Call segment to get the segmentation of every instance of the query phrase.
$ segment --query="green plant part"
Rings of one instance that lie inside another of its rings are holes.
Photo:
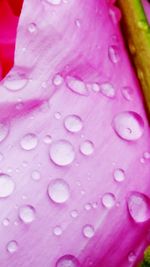
[[[117,4],[120,9],[121,9],[122,15],[122,22],[123,30],[125,34],[126,41],[132,58],[134,63],[141,86],[142,87],[146,105],[148,110],[148,117],[150,120],[150,27],[145,14],[144,11],[142,4],[140,0],[117,0]]]

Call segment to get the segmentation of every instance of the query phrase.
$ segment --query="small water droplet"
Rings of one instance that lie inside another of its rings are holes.
[[[53,5],[60,5],[62,0],[46,0],[47,2]]]
[[[76,257],[72,255],[65,255],[63,256],[57,260],[55,267],[79,267],[81,266],[80,263]]]
[[[132,101],[133,99],[133,89],[131,87],[127,86],[126,86],[122,88],[122,94],[125,99],[129,101]]]
[[[84,155],[88,156],[92,154],[94,151],[94,145],[91,141],[87,140],[85,140],[80,146],[80,152]]]
[[[83,126],[82,121],[80,117],[76,115],[70,115],[66,117],[64,121],[65,128],[70,132],[75,133],[79,132],[81,130]]]
[[[115,116],[113,120],[113,127],[115,131],[121,138],[126,140],[129,141],[134,141],[140,138],[143,134],[144,128],[144,124],[143,120],[141,116],[135,112],[129,111],[124,111],[126,112],[122,112]]]
[[[43,140],[45,144],[50,144],[52,141],[52,137],[50,135],[46,135]]]
[[[96,202],[92,204],[92,205],[95,210],[98,206],[98,203]]]
[[[51,200],[56,203],[64,203],[69,199],[70,195],[70,189],[68,184],[65,180],[61,179],[56,179],[51,181],[48,187],[48,194]]]
[[[84,95],[84,96],[88,95],[88,90],[85,84],[82,80],[75,79],[74,77],[68,76],[66,79],[66,83],[69,89],[74,92],[80,95]]]
[[[6,77],[3,84],[5,88],[13,92],[14,90],[14,92],[22,89],[27,85],[28,81],[23,75],[19,75],[18,73],[13,73],[15,74],[12,74]]]
[[[115,198],[114,194],[110,193],[105,193],[102,198],[102,203],[104,206],[104,207],[108,208],[112,208],[115,204],[116,199]]]
[[[75,24],[79,29],[81,26],[81,21],[78,19],[75,20]]]
[[[121,13],[119,9],[120,8],[118,8],[114,6],[112,6],[109,10],[109,14],[112,20],[112,21],[115,25],[118,24],[119,20],[120,22],[121,17]]]
[[[56,164],[60,166],[66,166],[70,164],[74,161],[75,157],[75,153],[74,149],[72,145],[69,141],[65,140],[60,140],[56,141],[51,144],[49,152],[51,160]]]
[[[93,83],[88,86],[92,89],[90,90],[93,90],[95,92],[99,92],[100,90],[100,85],[97,83]]]
[[[62,235],[62,228],[60,226],[56,226],[53,230],[54,235],[58,236]]]
[[[15,188],[15,184],[14,182],[10,176],[6,174],[0,174],[0,198],[3,198],[8,197],[13,193]]]
[[[28,151],[29,150],[35,149],[38,143],[38,140],[36,135],[32,133],[30,133],[25,135],[24,135],[22,139],[21,140],[20,144],[23,149]]]
[[[41,176],[40,172],[36,170],[34,171],[33,171],[31,175],[32,179],[36,181],[40,180]]]
[[[100,93],[101,93],[105,96],[110,98],[114,98],[116,94],[115,90],[112,84],[111,84],[107,82],[105,83],[100,84]]]
[[[144,152],[143,156],[144,156],[145,159],[150,159],[150,152],[146,151],[148,152]]]
[[[92,238],[94,235],[94,231],[95,233],[93,226],[91,225],[85,225],[83,228],[83,235],[87,238]]]
[[[109,47],[108,50],[108,54],[109,58],[111,61],[111,62],[116,64],[117,63],[120,61],[120,55],[118,47],[114,45],[113,45]]]
[[[10,241],[7,245],[7,251],[12,254],[16,252],[18,248],[18,243],[14,240]]]
[[[91,211],[92,205],[90,203],[86,203],[88,204],[85,204],[85,210],[89,211],[90,209]]]
[[[136,256],[134,252],[130,252],[128,255],[128,260],[131,264],[132,263],[136,260]]]
[[[63,80],[64,81],[62,76],[58,74],[56,74],[53,78],[53,80],[52,81],[55,86],[59,86],[63,84]]]
[[[21,207],[20,206],[19,213],[19,217],[24,223],[28,224],[34,221],[35,219],[35,210],[33,206],[29,205],[25,205]]]
[[[8,226],[10,222],[8,218],[5,218],[2,222],[2,223],[4,226]]]
[[[38,32],[37,31],[37,27],[35,23],[30,23],[28,26],[28,31],[33,34],[34,33]]]
[[[125,173],[123,169],[116,169],[114,172],[114,177],[115,181],[120,182],[124,181],[125,179]]]
[[[76,210],[72,210],[71,213],[70,213],[72,218],[77,218],[78,216],[78,211]]]
[[[140,157],[140,161],[143,165],[145,163],[145,159],[142,157],[141,159]]]
[[[134,44],[130,43],[129,44],[129,49],[132,55],[135,55],[136,53],[136,49]]]
[[[9,133],[9,127],[10,129],[9,123],[5,122],[7,123],[0,123],[0,142],[1,142],[5,140]]]
[[[59,112],[57,112],[53,115],[55,115],[55,118],[59,120],[61,117],[61,113]]]
[[[138,223],[143,222],[144,222],[150,219],[150,200],[147,196],[142,193],[138,192],[132,192],[128,198],[127,203],[129,213],[131,217],[134,221]]]

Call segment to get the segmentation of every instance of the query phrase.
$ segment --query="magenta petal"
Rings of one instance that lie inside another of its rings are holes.
[[[149,131],[138,82],[128,56],[119,28],[120,12],[103,0],[77,0],[59,1],[53,0],[53,5],[48,1],[29,0],[24,2],[18,30],[15,55],[15,66],[0,84],[0,116],[1,122],[0,126],[1,164],[0,186],[1,238],[0,247],[1,267],[9,266],[14,267],[67,267],[89,266],[100,267],[123,267],[134,266],[141,256],[148,242],[150,222],[149,210],[150,206],[149,179],[150,168],[149,161],[150,156]]]

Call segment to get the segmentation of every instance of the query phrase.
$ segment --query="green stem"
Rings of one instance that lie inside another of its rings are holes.
[[[143,92],[148,111],[148,115],[150,119],[150,27],[148,22],[142,5],[140,0],[117,0],[117,4],[120,9],[121,9],[122,15],[122,23],[125,36],[134,64],[136,68],[137,73]]]

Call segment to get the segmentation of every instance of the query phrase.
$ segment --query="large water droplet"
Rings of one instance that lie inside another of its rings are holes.
[[[132,101],[133,99],[133,89],[131,87],[127,86],[126,86],[122,88],[122,94],[125,99],[129,101]]]
[[[116,93],[115,92],[114,86],[113,88],[112,84],[108,83],[103,83],[101,84],[100,85],[100,92],[105,96],[110,98],[114,98]]]
[[[24,135],[20,143],[21,147],[25,150],[30,150],[35,149],[38,143],[38,140],[36,135],[32,133],[28,133],[30,134],[26,134],[25,137]]]
[[[75,152],[73,147],[71,143],[66,140],[59,140],[55,142],[54,142],[51,144],[49,152],[51,160],[56,164],[60,166],[65,166],[71,164],[75,158]]]
[[[143,222],[144,222],[150,219],[150,200],[147,196],[142,193],[138,192],[132,192],[128,198],[127,203],[128,208],[130,216],[131,216],[134,221],[138,223]]]
[[[23,222],[27,224],[33,222],[34,219],[35,221],[35,210],[33,206],[27,205],[22,206],[19,210],[19,217]]]
[[[48,194],[51,200],[56,203],[64,203],[69,199],[70,195],[70,189],[68,183],[62,179],[56,179],[51,181],[48,187]]]
[[[120,182],[124,181],[125,177],[125,175],[124,170],[120,169],[116,169],[114,172],[114,177],[115,181]]]
[[[141,116],[135,112],[131,111],[127,111],[120,113],[114,117],[113,122],[113,127],[115,131],[121,138],[126,140],[129,141],[133,141],[139,139],[143,134],[144,128],[144,124],[143,120]]]
[[[112,63],[116,63],[115,64],[119,62],[120,60],[120,55],[118,47],[114,45],[113,45],[109,47],[108,50],[108,55]]]
[[[57,260],[55,267],[80,267],[80,263],[76,257],[72,255],[65,255],[63,256]]]
[[[114,194],[110,193],[105,193],[102,198],[102,203],[104,206],[104,207],[108,208],[112,208],[115,204],[116,199],[115,198]]]
[[[12,254],[16,252],[18,248],[18,243],[14,240],[10,241],[7,245],[7,251]]]
[[[82,128],[83,127],[81,118],[79,116],[75,115],[70,115],[66,117],[64,122],[65,128],[69,131],[73,133],[79,132]]]
[[[62,228],[60,226],[56,226],[53,230],[54,235],[58,236],[62,235]]]
[[[21,75],[20,75],[16,73],[14,74],[12,74],[6,77],[3,84],[5,88],[6,88],[11,91],[15,91],[14,92],[22,89],[27,85],[28,81],[26,78]]]
[[[94,235],[94,231],[95,233],[93,226],[91,225],[85,225],[83,228],[83,235],[88,238],[92,238]]]
[[[6,139],[7,135],[8,137],[9,129],[9,123],[0,123],[0,142],[1,142]]]
[[[87,140],[85,140],[80,146],[80,150],[82,154],[87,156],[91,155],[94,151],[94,145],[91,141]]]
[[[5,174],[0,174],[0,198],[2,198],[9,197],[13,192],[15,188],[15,183],[9,175]]]
[[[84,82],[81,80],[76,79],[73,77],[68,76],[66,79],[66,83],[69,89],[78,94],[83,95],[88,95],[88,90]]]

